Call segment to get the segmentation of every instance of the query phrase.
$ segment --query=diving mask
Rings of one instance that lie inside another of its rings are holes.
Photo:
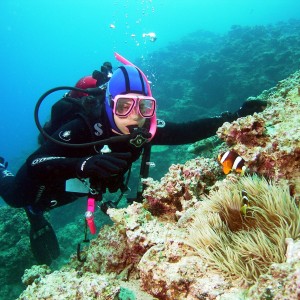
[[[156,106],[156,101],[153,97],[133,94],[128,94],[124,95],[119,95],[115,96],[112,100],[114,102],[113,113],[117,116],[122,117],[126,117],[131,113],[134,108],[137,108],[140,115],[145,118],[151,118],[155,114]]]

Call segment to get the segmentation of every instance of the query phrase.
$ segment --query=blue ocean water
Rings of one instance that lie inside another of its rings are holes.
[[[218,33],[225,33],[234,25],[267,25],[294,18],[299,19],[300,4],[299,0],[158,0],[112,0],[108,1],[98,0],[1,0],[0,5],[0,35],[1,39],[0,58],[1,117],[0,122],[0,156],[4,156],[9,162],[11,171],[16,172],[27,156],[37,148],[37,130],[34,122],[33,111],[38,98],[48,89],[63,85],[74,85],[76,81],[84,75],[88,75],[105,61],[111,61],[116,68],[118,63],[112,54],[116,51],[132,61],[143,58],[148,61],[151,71],[151,60],[147,60],[152,52],[161,50],[187,35],[200,30],[206,30]],[[51,104],[61,96],[63,92],[53,97],[49,97],[41,112],[42,124],[49,116]],[[154,43],[143,37],[143,33],[155,32],[158,38]],[[176,53],[179,61],[182,53]],[[57,219],[61,220],[60,215],[56,214]]]
[[[230,0],[213,0],[209,1],[199,0],[114,0],[110,1],[90,0],[11,0],[0,2],[0,29],[1,39],[0,58],[1,62],[0,75],[1,90],[0,155],[5,156],[10,163],[12,171],[16,171],[26,156],[37,147],[36,137],[38,133],[34,123],[33,112],[36,101],[42,93],[53,87],[64,85],[73,85],[80,77],[89,74],[107,60],[117,65],[112,52],[117,51],[133,62],[138,58],[147,57],[152,51],[156,51],[192,32],[202,29],[220,33],[228,31],[232,25],[262,25],[297,18],[300,10],[300,2],[296,0],[254,0],[250,1]],[[142,33],[155,32],[158,38],[154,43],[143,37]],[[42,121],[48,117],[51,101],[50,99],[41,114]]]

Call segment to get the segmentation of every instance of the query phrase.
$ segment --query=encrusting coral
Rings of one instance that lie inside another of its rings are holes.
[[[217,131],[218,136],[222,139],[236,152],[246,160],[248,169],[251,173],[257,173],[276,180],[282,178],[287,178],[293,181],[300,178],[300,129],[298,125],[300,122],[300,97],[298,90],[300,83],[300,72],[296,72],[285,80],[280,81],[276,87],[268,91],[263,92],[257,99],[266,99],[270,104],[263,112],[242,118],[240,118],[231,123],[225,123]]]
[[[285,238],[299,239],[300,235],[300,210],[294,199],[290,197],[289,185],[285,182],[278,184],[268,183],[264,178],[255,177],[243,177],[237,182],[228,182],[217,190],[210,193],[203,201],[198,203],[194,216],[194,221],[191,225],[190,234],[190,242],[197,250],[200,256],[205,258],[214,268],[226,273],[230,276],[242,278],[248,283],[252,283],[262,274],[266,272],[271,264],[275,262],[280,263],[284,262],[286,249]],[[247,194],[249,204],[245,214],[240,210],[243,205],[242,192]]]
[[[144,180],[144,184],[150,187],[146,188],[143,194],[145,200],[144,205],[153,215],[158,216],[168,217],[175,221],[175,219],[182,215],[182,212],[193,206],[201,194],[207,193],[210,188],[217,180],[221,173],[218,163],[214,160],[206,158],[198,157],[198,158],[188,161],[184,164],[174,164],[170,166],[169,171],[160,181],[161,182],[154,181],[150,178]]]

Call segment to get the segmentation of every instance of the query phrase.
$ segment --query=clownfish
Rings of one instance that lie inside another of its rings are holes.
[[[246,169],[246,168],[245,164],[244,166],[245,160],[235,152],[233,151],[227,151],[227,152],[219,154],[218,157],[219,162],[220,162],[223,167],[223,171],[226,175],[230,173],[230,171],[235,171],[242,174],[243,175]]]
[[[242,214],[242,215],[246,216],[247,212],[247,210],[249,207],[250,206],[249,203],[250,202],[248,198],[247,192],[244,190],[242,190],[242,205],[240,210]]]

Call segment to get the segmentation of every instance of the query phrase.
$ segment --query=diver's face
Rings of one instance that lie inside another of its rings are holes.
[[[130,113],[126,116],[116,116],[118,115],[114,114],[114,120],[116,125],[120,131],[124,134],[129,134],[130,132],[128,126],[141,127],[145,124],[146,118],[145,118],[140,115],[138,107],[134,106],[136,107],[133,107]]]

